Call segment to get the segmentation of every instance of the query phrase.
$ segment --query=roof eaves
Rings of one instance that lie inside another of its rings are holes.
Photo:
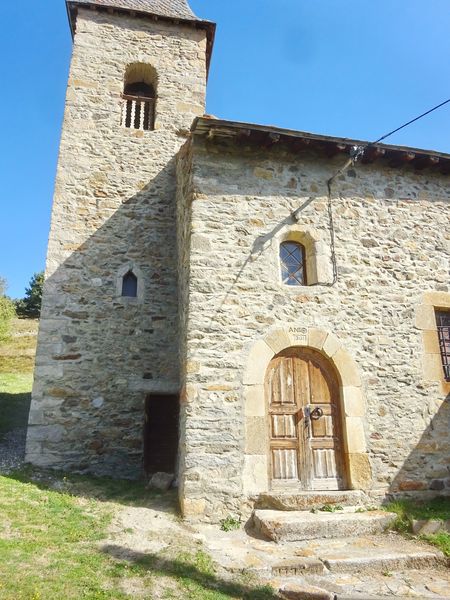
[[[268,148],[283,142],[288,144],[297,149],[306,149],[322,151],[329,159],[340,153],[350,155],[355,145],[366,149],[360,161],[365,164],[371,163],[381,159],[385,160],[393,167],[401,167],[410,164],[417,170],[428,168],[435,168],[444,174],[450,174],[450,154],[410,147],[384,144],[373,144],[367,141],[323,135],[271,126],[253,124],[217,119],[207,116],[196,118],[191,129],[193,136],[204,136],[211,140],[225,140]]]

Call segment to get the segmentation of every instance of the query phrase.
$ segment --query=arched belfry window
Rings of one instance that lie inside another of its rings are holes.
[[[305,249],[303,245],[297,242],[291,241],[285,241],[280,244],[280,252],[281,274],[283,284],[292,286],[305,285],[307,284],[306,270],[306,260]]]
[[[126,73],[124,83],[122,115],[122,125],[128,128],[142,130],[154,130],[155,124],[155,118],[157,90],[157,82],[156,71],[149,65],[139,63],[129,66]]]
[[[130,270],[122,277],[122,297],[129,297],[136,298],[138,294],[138,280],[136,275]]]

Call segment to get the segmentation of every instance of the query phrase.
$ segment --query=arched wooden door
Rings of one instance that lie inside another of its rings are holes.
[[[339,385],[332,367],[324,357],[316,351],[306,348],[288,350],[275,357],[270,363],[266,377],[266,395],[268,400],[269,422],[269,464],[272,487],[292,486],[304,490],[337,490],[346,488],[345,466],[343,454],[342,429],[339,400]]]

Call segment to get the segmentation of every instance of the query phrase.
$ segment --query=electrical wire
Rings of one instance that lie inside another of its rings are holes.
[[[355,165],[358,160],[362,157],[367,149],[381,142],[401,130],[418,121],[429,114],[450,103],[450,98],[441,103],[390,132],[384,135],[377,140],[365,145],[358,146],[354,146],[351,151],[351,156],[344,165],[329,178],[327,182],[328,194],[328,212],[330,228],[331,248],[331,256],[333,268],[333,279],[332,283],[327,285],[334,286],[338,280],[338,273],[337,260],[335,248],[335,234],[332,201],[332,184],[336,177],[345,172],[351,165]]]
[[[386,134],[374,142],[371,143],[370,146],[379,143],[392,135],[397,132],[405,128],[415,122],[419,120],[438,109],[447,104],[450,103],[450,98],[436,106],[415,118],[409,121],[403,125],[392,131]]]

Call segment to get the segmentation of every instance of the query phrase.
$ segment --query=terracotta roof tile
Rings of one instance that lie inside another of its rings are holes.
[[[76,4],[96,5],[119,8],[144,12],[171,18],[177,18],[191,20],[199,20],[189,7],[188,0],[76,0]]]

